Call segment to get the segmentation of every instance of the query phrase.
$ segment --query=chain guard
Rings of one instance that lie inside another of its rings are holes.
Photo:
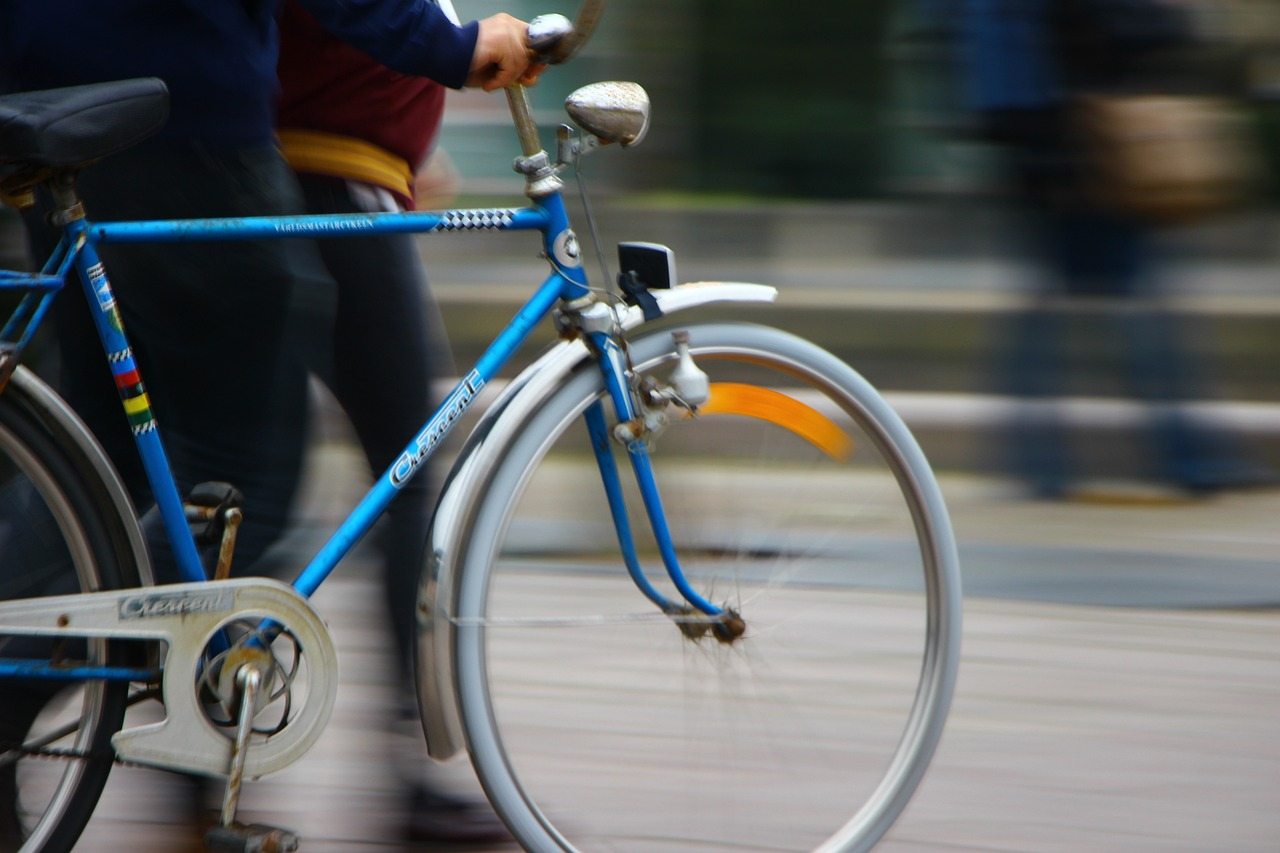
[[[121,729],[112,739],[119,761],[211,776],[226,776],[233,746],[227,731],[212,724],[201,707],[196,686],[205,649],[220,629],[234,621],[261,619],[277,622],[292,636],[305,660],[304,701],[285,727],[265,737],[255,736],[247,757],[244,775],[255,778],[282,769],[304,754],[319,736],[330,716],[336,694],[338,669],[335,649],[327,628],[306,599],[289,586],[267,578],[247,578],[0,602],[0,634],[67,638],[96,637],[161,642],[167,649],[161,687],[166,716],[161,722]]]

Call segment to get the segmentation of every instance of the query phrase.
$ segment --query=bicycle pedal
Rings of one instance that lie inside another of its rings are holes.
[[[205,836],[205,846],[210,853],[290,853],[297,850],[300,842],[299,836],[291,831],[259,824],[233,824],[229,826],[217,826],[210,829]]]
[[[221,540],[226,510],[243,506],[243,494],[230,483],[211,481],[198,484],[193,488],[184,501],[184,507],[191,530],[198,544],[207,545],[217,544]]]

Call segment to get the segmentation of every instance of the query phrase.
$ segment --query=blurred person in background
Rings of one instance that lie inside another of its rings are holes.
[[[1066,390],[1065,316],[1069,309],[1094,308],[1087,315],[1110,325],[1122,345],[1130,391],[1146,405],[1149,439],[1141,444],[1151,452],[1155,479],[1194,495],[1269,483],[1273,478],[1224,436],[1191,419],[1181,405],[1204,390],[1172,317],[1154,303],[1160,263],[1154,239],[1160,218],[1112,206],[1096,191],[1099,160],[1086,153],[1078,109],[1083,97],[1127,92],[1196,91],[1209,83],[1195,76],[1202,68],[1186,60],[1197,39],[1189,7],[1165,0],[958,0],[958,29],[968,92],[979,135],[1002,151],[1022,226],[1043,272],[1031,287],[1031,305],[1013,314],[996,374],[1001,390],[1020,401],[1006,442],[1002,442],[1003,463],[1040,498],[1068,498],[1083,474],[1070,449],[1070,434],[1054,405]]]
[[[105,220],[301,214],[306,209],[296,179],[277,149],[274,135],[278,61],[277,0],[10,0],[0,5],[0,80],[8,91],[28,91],[136,77],[160,77],[169,87],[169,120],[155,136],[83,170],[77,182],[89,216]],[[332,284],[311,242],[280,240],[236,243],[121,245],[102,248],[158,422],[162,424],[171,467],[181,492],[205,481],[230,481],[244,493],[245,519],[237,540],[235,572],[241,575],[256,573],[255,559],[283,532],[300,473],[307,415],[307,373],[294,343],[300,321],[315,322]],[[523,22],[503,13],[459,26],[435,4],[418,0],[305,0],[306,7],[329,29],[393,68],[452,87],[475,86],[491,91],[515,81],[534,82]],[[61,368],[58,389],[103,443],[141,511],[153,502],[81,290],[73,288],[55,303],[52,313]],[[0,697],[0,743],[19,742],[55,688],[8,686]],[[0,769],[0,851],[18,847],[22,830],[17,818],[15,763]],[[51,593],[66,577],[26,577],[16,560],[0,565],[0,591],[8,598]],[[26,220],[34,257],[46,258],[56,238],[37,208]],[[149,539],[158,580],[178,579],[163,536]],[[300,317],[302,299],[317,304]]]
[[[445,105],[445,87],[433,81],[394,72],[326,31],[296,0],[288,0],[281,16],[278,135],[285,158],[297,172],[309,214],[374,213],[415,209],[418,176],[434,147]],[[334,394],[353,427],[372,476],[381,476],[428,420],[436,406],[430,389],[434,379],[454,374],[445,330],[422,264],[416,234],[391,234],[318,241],[320,254],[337,287],[336,318],[331,339],[318,341],[309,361]],[[510,837],[487,805],[446,793],[439,782],[429,784],[425,775],[429,765],[415,703],[413,655],[418,575],[423,561],[437,473],[430,465],[401,488],[376,533],[382,558],[383,585],[396,656],[398,704],[390,730],[409,736],[392,738],[392,764],[407,791],[405,833],[410,840],[472,843],[503,840]],[[453,16],[446,0],[441,5]]]

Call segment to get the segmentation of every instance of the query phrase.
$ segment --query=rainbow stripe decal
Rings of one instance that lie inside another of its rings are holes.
[[[131,348],[110,356],[111,365],[118,392],[120,396],[130,425],[134,434],[141,434],[155,429],[156,425],[150,406],[149,398],[133,360]]]

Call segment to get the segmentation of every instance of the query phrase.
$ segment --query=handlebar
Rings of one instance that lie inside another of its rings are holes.
[[[591,36],[603,11],[606,0],[583,0],[575,20],[572,24],[562,15],[555,14],[538,16],[529,23],[526,37],[529,48],[537,54],[537,62],[550,65],[563,63],[573,56]],[[507,99],[523,153],[527,157],[535,157],[542,149],[537,127],[533,119],[524,87],[518,82],[506,88]]]
[[[538,54],[538,61],[549,65],[562,63],[570,59],[591,36],[602,14],[606,0],[584,0],[573,23],[561,15],[541,15],[529,22],[528,41],[530,48]]]

